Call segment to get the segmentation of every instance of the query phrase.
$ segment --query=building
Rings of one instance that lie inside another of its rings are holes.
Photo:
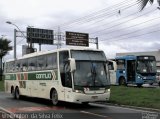
[[[135,56],[142,55],[152,55],[156,57],[156,62],[157,70],[159,70],[160,72],[160,50],[156,51],[152,51],[144,52],[132,52],[120,53],[116,53],[116,56],[120,56],[129,55],[137,55]]]

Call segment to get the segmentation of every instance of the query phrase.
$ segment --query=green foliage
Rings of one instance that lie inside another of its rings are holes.
[[[140,11],[142,11],[145,7],[147,4],[148,3],[153,4],[154,0],[137,0],[138,3],[140,7]],[[157,2],[160,7],[160,1],[158,0],[157,1]],[[158,6],[158,8],[159,8],[159,7]]]
[[[12,47],[10,46],[9,45],[11,41],[10,41],[7,39],[0,38],[0,56],[1,58],[6,55],[9,50],[12,50]]]
[[[111,89],[111,95],[110,102],[113,103],[124,105],[137,106],[142,107],[155,108],[160,109],[160,89],[158,88],[142,88],[132,87],[116,86],[112,86]]]

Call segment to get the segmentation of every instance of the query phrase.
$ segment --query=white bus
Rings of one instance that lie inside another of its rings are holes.
[[[117,63],[115,61],[111,60],[107,60],[109,72],[110,77],[110,81],[111,85],[117,85],[116,82],[116,77]]]
[[[58,49],[54,51],[40,52],[29,54],[15,60],[10,60],[5,63],[5,91],[12,94],[14,98],[18,99],[22,96],[28,96],[41,98],[50,99],[53,105],[57,105],[58,101],[74,102],[78,102],[86,104],[90,102],[105,101],[109,100],[110,96],[110,84],[107,64],[105,55],[103,51],[99,50],[90,49],[82,48],[67,48],[65,49]]]

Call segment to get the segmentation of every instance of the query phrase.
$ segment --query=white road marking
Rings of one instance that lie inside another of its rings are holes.
[[[15,114],[9,111],[2,107],[0,107],[0,108],[4,113],[8,113],[10,115],[8,115],[11,119],[15,117]]]
[[[109,116],[107,116],[98,114],[85,111],[79,111],[82,113],[88,114],[96,116],[105,118]]]

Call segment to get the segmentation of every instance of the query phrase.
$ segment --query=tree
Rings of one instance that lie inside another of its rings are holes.
[[[12,47],[9,45],[11,41],[7,40],[9,39],[4,39],[3,37],[1,38],[0,39],[0,80],[2,80],[2,59],[8,52],[8,51],[12,50]]]
[[[152,3],[153,5],[154,0],[137,0],[138,2],[139,5],[140,3],[140,10],[142,11],[149,1],[151,5]],[[157,0],[158,5],[160,6],[160,0]],[[158,6],[158,8],[159,8],[159,7]]]

